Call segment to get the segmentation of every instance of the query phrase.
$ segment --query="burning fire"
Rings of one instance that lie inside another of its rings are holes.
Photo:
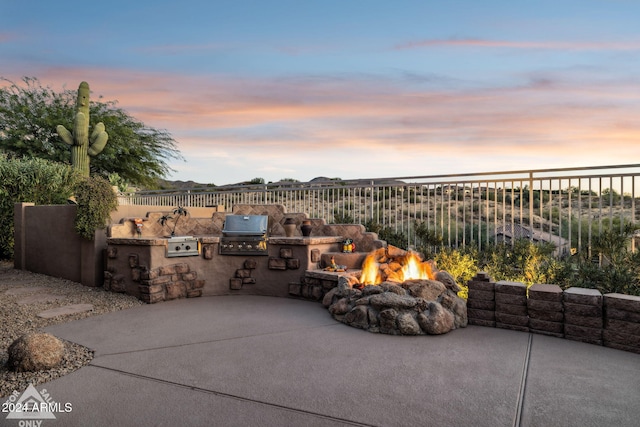
[[[408,252],[400,251],[401,253],[395,256],[389,253],[389,249],[382,248],[368,254],[363,263],[361,276],[359,280],[361,284],[370,285],[377,285],[385,281],[402,282],[413,279],[434,279],[435,274],[433,273],[431,263],[422,261],[420,255],[414,252]]]

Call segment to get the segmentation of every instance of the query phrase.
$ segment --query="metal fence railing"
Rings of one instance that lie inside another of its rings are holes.
[[[281,204],[290,212],[305,212],[312,218],[323,218],[329,223],[357,223],[384,228],[405,237],[408,248],[419,244],[426,234],[439,237],[444,244],[453,247],[476,245],[480,248],[495,241],[526,237],[536,241],[548,241],[555,244],[559,254],[590,249],[593,237],[607,230],[638,222],[638,179],[640,175],[640,164],[474,173],[349,180],[336,180],[305,182],[284,182],[214,187],[201,187],[177,191],[148,191],[119,195],[119,203],[123,205],[157,205],[195,207],[222,205],[229,212],[238,204]]]

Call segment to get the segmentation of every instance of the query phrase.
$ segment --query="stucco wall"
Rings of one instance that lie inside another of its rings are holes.
[[[87,286],[102,286],[104,263],[103,251],[106,247],[106,235],[103,229],[96,231],[93,241],[85,240],[75,232],[74,222],[78,206],[72,205],[49,205],[35,206],[31,203],[18,203],[14,209],[15,231],[14,263],[17,268],[56,277],[63,278],[81,283]]]
[[[81,283],[86,286],[102,286],[104,277],[104,252],[106,248],[106,230],[97,230],[93,241],[85,240],[75,232],[74,223],[77,210],[76,205],[42,205],[36,206],[32,203],[17,203],[14,208],[14,223],[15,227],[14,264],[16,268],[66,279]],[[124,218],[146,216],[147,212],[162,211],[172,211],[168,208],[160,206],[119,206],[111,215],[111,222],[116,225]],[[191,208],[193,214],[210,216],[221,208]]]

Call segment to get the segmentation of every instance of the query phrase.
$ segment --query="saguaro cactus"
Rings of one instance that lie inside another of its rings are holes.
[[[89,136],[89,102],[90,92],[88,83],[83,81],[79,86],[75,113],[73,133],[71,132],[62,125],[58,125],[56,129],[58,133],[65,143],[71,146],[71,162],[73,167],[80,170],[83,175],[88,176],[90,171],[89,167],[90,157],[99,154],[104,148],[108,139],[108,135],[102,122],[95,125],[90,137]]]

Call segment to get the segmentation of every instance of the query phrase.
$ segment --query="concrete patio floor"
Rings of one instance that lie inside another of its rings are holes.
[[[36,388],[45,388],[55,401],[72,403],[73,412],[56,414],[56,420],[44,420],[43,426],[332,426],[351,425],[384,426],[638,426],[640,418],[640,355],[552,337],[499,329],[471,326],[440,336],[390,336],[365,332],[336,322],[321,304],[291,299],[254,296],[226,296],[179,300],[149,305],[46,328],[49,333],[95,350],[95,357],[89,366]],[[3,418],[0,424],[19,425]]]

